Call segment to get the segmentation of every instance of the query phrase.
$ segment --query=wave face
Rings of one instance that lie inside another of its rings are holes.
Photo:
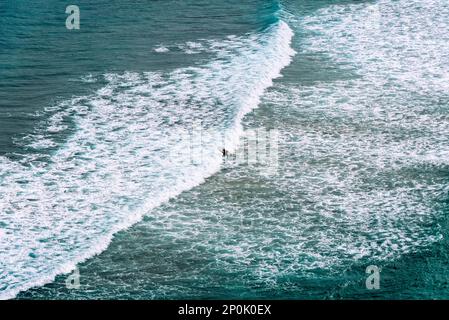
[[[107,83],[91,95],[77,97],[47,109],[47,124],[36,134],[28,138],[29,144],[36,149],[52,148],[59,143],[53,139],[56,133],[67,129],[67,117],[75,124],[74,132],[63,145],[52,154],[48,161],[29,165],[30,161],[18,162],[0,156],[0,299],[12,298],[20,291],[52,281],[57,274],[66,273],[74,269],[76,264],[104,250],[116,232],[132,225],[158,205],[181,192],[199,184],[220,168],[222,161],[220,150],[224,142],[231,150],[242,132],[240,121],[244,114],[257,106],[261,95],[284,66],[288,65],[294,52],[290,47],[292,32],[285,22],[278,21],[262,32],[230,37],[219,40],[202,40],[201,45],[186,43],[186,48],[206,51],[215,57],[207,63],[192,67],[178,68],[171,72],[141,72],[109,73],[97,78],[91,76],[84,78],[86,82],[103,81]],[[181,135],[193,129],[200,119],[201,128],[219,132],[220,136],[204,141],[193,150],[192,142]],[[191,161],[186,149],[201,155],[200,161]],[[160,54],[168,54],[169,50],[156,50]]]

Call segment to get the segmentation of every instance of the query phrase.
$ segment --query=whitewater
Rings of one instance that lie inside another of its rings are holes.
[[[262,32],[238,36],[230,36],[225,39],[204,41],[205,48],[216,56],[213,60],[203,65],[176,69],[170,73],[154,72],[131,72],[103,74],[100,78],[108,83],[91,95],[77,97],[46,108],[47,120],[28,140],[28,145],[38,151],[17,162],[4,156],[0,157],[0,298],[5,299],[14,298],[18,292],[53,281],[56,275],[71,272],[77,264],[105,250],[116,232],[132,226],[159,205],[182,192],[200,184],[208,177],[220,170],[222,159],[219,148],[224,144],[231,150],[235,149],[243,132],[241,121],[244,115],[257,106],[264,91],[290,62],[294,52],[290,45],[294,33],[285,22],[279,21]],[[196,125],[222,133],[222,139],[203,141],[194,151],[202,154],[200,161],[190,161],[184,151],[192,150],[191,142],[181,138],[180,132],[188,132]],[[56,133],[67,129],[68,118],[75,124],[74,133],[60,146],[54,138]],[[39,151],[57,147],[46,161],[39,161]],[[85,81],[98,81],[87,75]]]

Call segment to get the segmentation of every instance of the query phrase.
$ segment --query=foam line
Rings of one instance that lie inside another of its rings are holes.
[[[105,250],[117,232],[128,228],[139,221],[154,208],[175,196],[202,183],[205,179],[220,170],[222,160],[219,152],[212,152],[220,141],[215,140],[207,141],[202,145],[203,161],[199,163],[186,163],[183,158],[176,156],[189,148],[188,142],[179,138],[179,132],[188,130],[198,119],[202,119],[202,127],[225,133],[227,149],[235,149],[242,134],[241,118],[257,106],[264,91],[290,62],[294,52],[290,45],[293,33],[286,23],[279,21],[262,33],[229,38],[224,41],[210,41],[208,49],[216,54],[216,59],[203,66],[178,69],[170,74],[156,73],[138,73],[108,74],[104,76],[108,84],[92,95],[70,100],[48,110],[52,114],[45,129],[34,137],[30,137],[30,146],[38,150],[53,146],[54,134],[66,128],[66,119],[71,116],[76,125],[76,131],[51,157],[50,162],[26,166],[0,157],[0,231],[0,299],[14,298],[19,292],[54,281],[56,276],[74,270],[76,265]]]

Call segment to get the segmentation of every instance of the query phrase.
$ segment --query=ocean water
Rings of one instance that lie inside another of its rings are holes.
[[[447,298],[448,231],[449,127],[449,4],[443,0],[313,1],[217,1],[80,1],[81,30],[65,29],[65,5],[55,1],[6,1],[1,2],[0,67],[0,299],[182,299],[243,298],[324,299]],[[245,132],[259,128],[278,131],[277,172],[266,175],[260,166],[220,156],[223,145],[232,152],[242,148]],[[182,137],[196,126],[219,133],[196,146]],[[367,290],[365,268],[373,264],[381,268],[380,290]],[[65,280],[76,267],[79,271],[80,288],[68,288]],[[201,158],[191,162],[192,149]]]

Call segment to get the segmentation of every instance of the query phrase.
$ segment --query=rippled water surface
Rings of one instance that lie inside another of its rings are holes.
[[[139,1],[133,6],[111,2],[117,13],[97,20],[101,4],[79,4],[86,13],[79,33],[66,33],[63,10],[36,4],[33,24],[24,23],[28,12],[17,2],[6,2],[6,31],[1,31],[0,62],[7,67],[1,70],[0,243],[0,298],[76,298],[431,298],[447,297],[445,273],[448,195],[449,123],[448,119],[449,7],[447,1],[255,1],[242,2],[192,1],[175,10],[168,10],[173,1]],[[220,157],[222,143],[237,151],[245,131],[260,128],[279,131],[277,172],[268,174],[261,164],[250,164]],[[209,140],[201,145],[202,162],[186,162],[183,154],[191,145],[180,136],[196,123],[223,134],[224,139]],[[373,293],[365,289],[365,269],[369,264],[382,267],[381,289]],[[77,264],[81,277],[79,290],[67,290],[64,280]]]

